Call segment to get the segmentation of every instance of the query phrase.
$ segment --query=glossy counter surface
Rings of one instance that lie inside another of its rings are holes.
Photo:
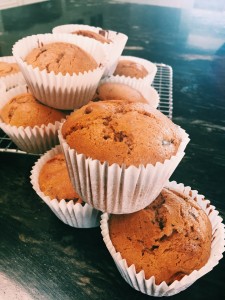
[[[169,64],[173,69],[173,121],[181,126],[189,133],[191,140],[187,148],[185,157],[171,178],[190,186],[206,196],[219,211],[221,216],[225,218],[225,175],[225,87],[225,47],[223,39],[225,35],[224,6],[219,0],[220,9],[211,8],[210,12],[203,6],[202,1],[197,1],[194,7],[186,9],[163,7],[117,1],[86,1],[86,5],[81,1],[55,1],[54,0],[0,11],[0,56],[11,55],[11,47],[19,38],[32,34],[48,32],[55,26],[67,23],[84,23],[123,32],[129,37],[124,54],[142,57],[155,62]],[[37,157],[6,153],[0,153],[0,292],[0,299],[64,299],[146,299],[151,298],[132,289],[121,277],[101,238],[100,229],[75,229],[63,224],[56,217],[34,192],[29,181],[30,171]],[[214,269],[183,292],[173,297],[175,299],[208,299],[225,297],[225,285],[224,258]]]

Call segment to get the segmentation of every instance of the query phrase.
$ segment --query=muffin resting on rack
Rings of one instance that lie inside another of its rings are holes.
[[[46,70],[49,74],[52,70],[56,74],[60,73],[60,71],[63,75],[70,74],[70,75],[75,74],[83,73],[88,71],[93,70],[98,67],[98,65],[94,58],[84,50],[77,46],[72,44],[60,42],[55,42],[57,43],[52,43],[44,45],[39,48],[35,48],[26,56],[25,61],[29,64],[31,64],[34,68],[37,67],[41,70]]]

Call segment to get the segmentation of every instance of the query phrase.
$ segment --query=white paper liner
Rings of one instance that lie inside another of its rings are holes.
[[[104,30],[106,32],[106,38],[112,41],[113,42],[108,44],[106,43],[102,44],[108,56],[108,60],[106,66],[103,76],[107,76],[112,75],[115,70],[116,66],[117,66],[118,60],[124,48],[128,38],[125,34],[117,32],[110,30]],[[77,30],[89,30],[94,32],[99,33],[100,30],[103,30],[103,28],[86,25],[80,24],[68,24],[64,25],[61,25],[54,28],[53,28],[52,32],[55,33],[71,33]]]
[[[33,95],[41,102],[51,107],[66,110],[72,110],[76,108],[79,108],[89,102],[93,96],[104,71],[107,58],[104,50],[100,43],[92,39],[81,36],[66,34],[39,34],[26,37],[16,42],[13,48],[13,53],[19,66]],[[45,70],[40,71],[38,67],[34,68],[26,63],[24,60],[27,54],[31,52],[33,49],[38,47],[43,44],[48,44],[55,42],[63,42],[73,44],[78,46],[90,54],[96,61],[99,66],[92,71],[71,75],[67,74],[62,76],[62,73],[56,74],[53,71],[49,73]]]
[[[148,60],[141,58],[133,56],[121,56],[119,59],[119,61],[123,60],[127,60],[135,62],[139,64],[143,65],[148,72],[148,75],[143,78],[137,78],[126,76],[123,75],[123,76],[116,75],[117,78],[117,76],[122,77],[126,77],[131,78],[134,80],[138,81],[142,81],[146,82],[146,83],[151,85],[154,79],[157,72],[157,65],[152,62]]]
[[[145,166],[141,165],[139,167],[131,166],[127,167],[123,165],[114,164],[110,165],[106,162],[102,163],[100,161],[88,158],[83,154],[78,154],[75,150],[70,148],[63,137],[61,131],[62,123],[59,130],[59,140],[66,158],[68,168],[71,181],[77,192],[83,200],[98,210],[105,212],[116,214],[120,214],[131,213],[140,210],[150,204],[158,195],[180,162],[184,155],[184,150],[189,141],[187,133],[179,127],[182,137],[182,141],[178,149],[177,154],[168,159],[163,163],[158,162],[155,166],[150,164]]]
[[[197,190],[193,190],[188,186],[186,187],[182,184],[178,184],[174,181],[166,183],[166,186],[185,194],[195,200],[207,214],[212,225],[212,240],[210,257],[206,265],[199,270],[195,270],[189,275],[184,276],[180,281],[175,280],[172,284],[168,285],[164,281],[159,285],[155,284],[155,278],[153,275],[150,279],[146,280],[144,270],[136,274],[135,266],[134,264],[128,267],[126,260],[122,258],[120,253],[116,251],[110,239],[109,232],[108,221],[110,216],[106,213],[103,214],[101,218],[101,232],[105,243],[121,275],[130,286],[143,293],[152,296],[171,296],[184,290],[205,274],[209,272],[218,264],[219,260],[223,257],[223,253],[225,249],[225,236],[224,225],[220,216],[218,216],[218,212],[214,206],[210,205],[210,201],[205,199],[203,195],[199,195]]]
[[[59,143],[58,136],[58,131],[60,123],[58,120],[54,124],[50,123],[47,125],[43,125],[40,127],[36,126],[32,127],[26,126],[28,127],[19,126],[21,127],[12,126],[3,122],[0,117],[0,127],[11,139],[15,143],[19,149],[29,153],[35,153],[39,154],[43,153]],[[17,95],[28,92],[28,85],[22,85],[11,89],[3,94],[0,103],[0,109],[12,98]],[[60,120],[63,121],[64,119]]]
[[[159,104],[159,96],[158,92],[154,88],[144,81],[138,81],[133,79],[133,78],[122,76],[109,76],[111,77],[107,77],[101,80],[99,84],[100,85],[105,82],[118,83],[125,84],[135,89],[141,93],[143,97],[147,100],[148,104],[155,108],[157,108]]]
[[[4,80],[3,82],[0,78],[0,94],[1,98],[2,96],[6,91],[6,86],[4,82]]]
[[[6,87],[6,90],[10,90],[9,89],[17,86],[20,85],[26,84],[25,78],[24,77],[22,73],[23,72],[18,72],[5,76],[1,76],[0,78],[4,83]],[[4,57],[0,57],[0,62],[15,63],[17,62],[13,56],[6,56]]]
[[[86,204],[83,206],[79,203],[74,204],[73,200],[67,201],[61,198],[60,202],[56,199],[52,199],[44,194],[40,189],[38,180],[40,171],[46,162],[56,155],[63,152],[60,145],[59,145],[54,148],[50,150],[40,157],[33,167],[31,173],[30,180],[31,178],[31,183],[33,188],[39,196],[50,208],[55,215],[64,223],[72,227],[81,228],[91,228],[96,227],[100,225],[100,212],[91,207],[90,205]]]

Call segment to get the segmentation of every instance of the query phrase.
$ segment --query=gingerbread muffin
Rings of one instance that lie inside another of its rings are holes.
[[[50,123],[54,123],[61,120],[65,117],[65,113],[62,112],[44,105],[37,101],[32,94],[28,93],[23,93],[15,96],[9,101],[4,105],[0,111],[0,117],[4,123],[8,124],[12,126],[20,127],[21,126],[25,127],[29,126],[30,127],[46,125]]]
[[[79,35],[87,37],[92,38],[102,43],[102,44],[106,43],[108,44],[112,41],[106,38],[105,37],[105,36],[101,34],[101,32],[104,33],[104,30],[99,30],[99,33],[89,30],[82,29],[78,30],[77,30],[71,33],[74,34]]]
[[[146,104],[118,100],[91,102],[71,114],[62,126],[62,135],[71,149],[75,149],[78,153],[82,153],[87,157],[111,164],[116,163],[120,165],[124,164],[127,166],[132,165],[136,166],[150,164],[154,165],[158,162],[162,163],[167,159],[176,154],[182,139],[179,128],[169,119],[159,111]]]
[[[19,66],[15,63],[6,62],[2,61],[0,61],[0,77],[3,77],[13,74],[20,72]]]
[[[122,83],[112,82],[104,82],[97,87],[96,93],[93,99],[93,101],[106,100],[116,100],[114,99],[121,100],[126,100],[134,102],[137,102],[148,103],[148,102],[139,91],[127,85]]]
[[[62,73],[62,75],[70,74],[70,75],[82,73],[89,71],[92,71],[98,67],[98,65],[94,58],[84,50],[77,46],[72,44],[61,42],[57,42],[53,43],[50,43],[34,49],[25,57],[25,61],[29,64],[33,66],[34,68],[37,67],[41,70],[45,70],[49,73],[53,71],[55,74]]]
[[[115,250],[120,253],[122,258],[126,259],[128,267],[134,263],[137,273],[144,269],[145,275],[145,279],[149,279],[151,276],[155,276],[156,284],[159,284],[164,281],[169,285],[176,280],[180,280],[183,276],[188,275],[193,271],[202,268],[207,262],[209,258],[211,250],[212,227],[208,216],[192,198],[178,192],[164,188],[154,202],[141,211],[132,214],[124,215],[111,215],[109,221],[109,235]]]
[[[68,172],[65,159],[63,154],[59,153],[46,162],[40,171],[39,176],[39,183],[40,189],[44,194],[52,199],[57,199],[59,202],[62,198],[67,201],[73,200],[75,203],[79,203],[83,204],[83,201],[79,197],[73,187],[69,178]]]
[[[113,75],[125,76],[128,77],[128,76],[133,78],[133,77],[137,78],[137,79],[146,77],[148,74],[148,72],[144,66],[139,63],[132,61],[124,59],[119,61],[117,66],[115,70]]]

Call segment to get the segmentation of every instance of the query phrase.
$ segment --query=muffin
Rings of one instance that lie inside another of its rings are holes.
[[[207,215],[194,200],[167,188],[164,188],[156,199],[148,206],[142,210],[132,214],[122,215],[111,215],[109,222],[109,235],[116,252],[120,252],[121,256],[127,261],[128,267],[134,263],[137,273],[144,269],[146,280],[155,275],[155,283],[158,285],[164,281],[169,285],[176,280],[179,280],[193,271],[202,268],[207,262],[210,256],[212,232],[212,227]]]
[[[33,188],[41,198],[50,208],[62,222],[76,228],[87,228],[99,226],[99,219],[100,213],[87,204],[82,201],[74,189],[70,181],[68,173],[65,159],[60,146],[57,146],[45,153],[35,164],[32,169],[31,176],[31,181]]]
[[[138,102],[147,103],[149,102],[144,98],[140,92],[127,85],[120,83],[106,82],[99,85],[96,91],[96,93],[93,99],[93,101],[110,100],[118,99],[119,100],[126,100],[134,102]]]
[[[125,60],[120,60],[113,75],[125,76],[128,77],[128,76],[133,78],[133,77],[137,78],[137,79],[146,77],[148,74],[148,72],[144,66],[136,62],[131,61],[127,60],[123,59]]]
[[[71,114],[59,129],[59,139],[65,153],[71,180],[73,185],[83,200],[99,210],[121,214],[137,211],[145,207],[158,196],[164,184],[169,178],[184,155],[184,150],[189,140],[187,134],[164,115],[149,105],[118,100],[111,100],[107,101],[92,102]],[[146,197],[151,190],[151,197]]]
[[[131,56],[121,56],[119,60],[115,70],[113,74],[115,76],[119,76],[132,78],[139,81],[144,81],[149,84],[153,84],[152,83],[157,72],[157,68],[156,64],[153,63],[148,60],[142,58]]]
[[[99,41],[99,42],[104,44],[105,43],[109,44],[111,41],[112,43],[112,41],[104,37],[102,34],[98,33],[88,30],[84,30],[80,29],[81,30],[77,30],[71,33],[73,34],[80,35],[95,39],[95,40]],[[98,32],[104,33],[104,31],[100,31]]]
[[[0,127],[12,140],[21,150],[32,153],[42,153],[49,149],[58,143],[58,136],[57,132],[61,121],[65,118],[65,114],[62,112],[44,105],[37,101],[29,91],[27,86],[25,85],[11,89],[5,93],[0,106]]]
[[[26,56],[24,61],[31,65],[35,68],[37,67],[41,70],[46,70],[48,73],[53,72],[56,74],[60,73],[63,75],[69,74],[70,75],[82,73],[92,71],[98,67],[97,63],[92,56],[85,51],[79,47],[75,45],[67,43],[58,42],[56,43],[52,43],[45,45],[41,47],[35,48]]]
[[[63,119],[66,115],[62,112],[44,105],[36,100],[32,94],[27,92],[27,93],[18,94],[13,97],[1,108],[0,112],[0,116],[3,122],[12,126],[20,127],[21,126],[26,127],[28,126],[32,128],[36,126],[40,127],[43,125],[47,125],[50,123],[54,123]]]
[[[70,181],[66,165],[66,162],[63,154],[59,153],[54,156],[46,162],[40,171],[38,181],[41,190],[44,194],[52,199],[57,199],[59,202],[61,199],[65,199],[65,201],[71,200],[75,203],[79,203],[82,204],[83,202],[79,197],[75,191]]]
[[[139,212],[127,215],[114,215],[102,214],[101,227],[103,239],[119,270],[124,279],[135,289],[152,296],[168,296],[176,294],[185,289],[202,276],[211,271],[221,258],[224,250],[224,226],[214,206],[196,191],[175,182],[169,182],[161,192],[154,202]]]
[[[176,154],[182,140],[182,136],[180,130],[173,122],[160,112],[150,106],[139,103],[135,103],[115,100],[91,103],[72,113],[67,119],[62,128],[62,134],[68,145],[79,153],[83,153],[88,157],[99,160],[102,164],[106,160],[110,166],[115,162],[121,166],[125,164],[127,167],[131,165],[137,166],[150,164],[154,165],[158,162],[162,163]]]
[[[144,82],[133,80],[132,78],[115,76],[110,76],[112,77],[105,78],[101,80],[94,96],[93,101],[117,99],[118,100],[126,100],[136,102],[141,102],[150,105],[157,109],[159,102],[159,95],[157,91],[152,87]]]
[[[19,85],[24,84],[26,83],[24,78],[14,57],[12,56],[6,56],[4,57],[0,57],[0,78],[1,80],[4,84],[6,88],[6,90],[10,90],[9,89]]]
[[[125,34],[118,32],[110,30],[104,30],[101,28],[87,25],[79,24],[68,24],[59,26],[53,28],[53,33],[69,33],[73,34],[76,33],[81,34],[86,37],[92,40],[95,39],[101,44],[105,51],[107,55],[107,61],[105,70],[103,75],[104,77],[112,75],[115,69],[126,43],[128,38]]]
[[[13,53],[23,73],[32,94],[41,102],[53,108],[65,110],[73,110],[80,107],[90,101],[93,96],[104,71],[107,58],[103,48],[102,44],[93,39],[77,35],[55,34],[40,34],[26,37],[18,41],[13,47]]]

